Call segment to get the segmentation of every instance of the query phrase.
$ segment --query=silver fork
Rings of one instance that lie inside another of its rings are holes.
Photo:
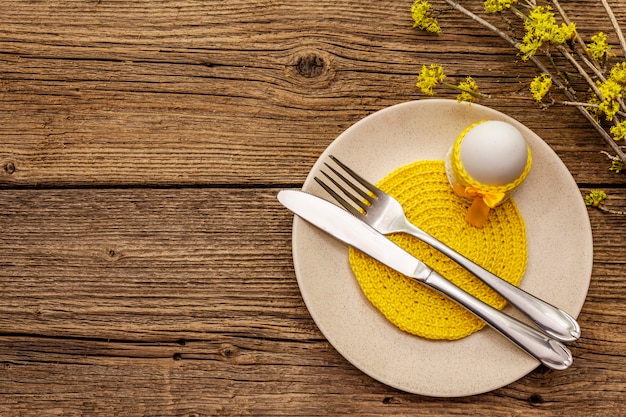
[[[485,283],[533,321],[547,334],[563,342],[574,341],[580,337],[580,328],[576,320],[567,313],[496,276],[409,222],[401,205],[397,200],[364,179],[336,158],[330,154],[330,158],[344,173],[325,162],[325,165],[334,175],[321,171],[324,176],[352,202],[344,198],[322,179],[315,177],[316,181],[338,202],[348,211],[381,233],[386,234],[401,232],[412,235],[446,255]]]

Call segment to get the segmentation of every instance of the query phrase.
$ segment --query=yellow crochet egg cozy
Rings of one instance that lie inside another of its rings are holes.
[[[458,137],[446,156],[446,171],[450,184],[457,195],[461,196],[471,203],[467,212],[466,220],[475,227],[483,227],[489,215],[490,210],[507,200],[526,178],[531,168],[532,160],[530,148],[526,145],[522,135],[516,128],[506,122],[482,120],[467,127]],[[474,170],[479,166],[483,177],[488,178],[488,182],[482,182],[471,176],[464,166],[466,162],[470,162]],[[465,156],[469,161],[464,161],[462,157],[462,145],[466,137],[470,137],[467,147],[473,149]],[[494,167],[499,164],[498,169]]]
[[[447,178],[443,161],[419,161],[397,169],[377,184],[380,188],[398,199],[405,209],[408,218],[412,223],[488,270],[516,286],[521,282],[526,268],[527,248],[525,225],[513,199],[509,199],[493,210],[486,225],[481,228],[472,227],[465,220],[467,205],[452,191]],[[392,323],[403,331],[426,338],[452,340],[463,338],[483,328],[485,323],[467,310],[434,290],[389,268],[356,250],[351,248],[349,252],[350,265],[363,292],[370,302]],[[393,234],[388,237],[455,284],[497,309],[502,309],[507,302],[479,280],[445,256],[412,236],[405,234]]]

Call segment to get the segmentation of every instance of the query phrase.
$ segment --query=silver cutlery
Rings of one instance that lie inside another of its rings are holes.
[[[352,214],[382,234],[387,234],[401,232],[409,234],[426,243],[449,257],[485,283],[533,321],[547,334],[558,340],[565,342],[574,341],[580,337],[580,327],[576,320],[566,312],[505,281],[457,252],[409,222],[401,205],[397,200],[364,179],[332,155],[329,157],[341,170],[335,168],[329,164],[324,163],[334,176],[322,171],[327,180],[344,194],[351,202],[344,198],[322,179],[315,177],[316,181],[339,203]]]
[[[300,191],[284,190],[278,193],[278,199],[283,205],[303,219],[350,246],[355,248],[403,274],[437,290],[474,313],[497,331],[530,355],[552,369],[561,370],[568,368],[573,362],[571,352],[560,342],[479,300],[444,278],[380,233],[345,210],[321,198]]]

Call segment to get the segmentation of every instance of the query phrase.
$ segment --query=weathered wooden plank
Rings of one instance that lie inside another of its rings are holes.
[[[0,321],[5,332],[22,332],[24,320],[29,322],[29,330],[45,335],[94,336],[92,324],[100,323],[107,333],[97,337],[123,339],[136,332],[136,337],[151,339],[164,330],[187,328],[195,333],[226,331],[245,331],[252,318],[266,315],[301,320],[305,314],[295,280],[283,273],[291,269],[289,224],[291,218],[275,199],[276,190],[230,192],[210,189],[196,189],[163,191],[138,189],[125,191],[89,190],[52,193],[45,191],[5,192],[0,216],[3,232],[2,277],[3,301],[0,305],[4,317]],[[255,330],[261,337],[282,337],[274,333],[281,327],[267,323]],[[161,319],[152,321],[153,313],[158,311]]]
[[[589,294],[580,317],[584,337],[572,345],[576,365],[564,372],[550,372],[542,367],[510,386],[476,397],[440,400],[403,393],[376,382],[351,366],[327,343],[311,319],[301,299],[291,265],[291,215],[274,199],[278,189],[125,189],[0,190],[0,255],[2,299],[0,312],[1,414],[88,415],[92,414],[209,415],[406,415],[418,409],[423,416],[488,411],[490,415],[565,413],[569,415],[607,415],[626,408],[622,394],[626,386],[626,370],[622,365],[626,353],[623,260],[626,249],[622,240],[608,237],[625,226],[626,218],[591,211],[597,257]],[[623,189],[607,190],[614,201],[626,201]]]
[[[516,383],[491,393],[469,398],[433,399],[401,392],[380,384],[353,368],[323,342],[300,345],[283,341],[251,342],[244,339],[220,340],[188,343],[184,346],[145,345],[125,346],[115,342],[63,341],[49,340],[45,346],[41,340],[24,338],[19,340],[2,338],[4,343],[21,355],[18,361],[5,362],[3,372],[8,378],[2,389],[6,399],[0,407],[8,414],[20,412],[31,415],[39,411],[54,415],[54,410],[63,415],[127,414],[174,415],[323,415],[408,415],[418,409],[421,416],[468,414],[488,411],[490,415],[510,415],[512,410],[519,414],[534,416],[565,413],[576,416],[591,415],[610,415],[624,410],[624,402],[618,385],[615,390],[605,390],[606,380],[623,381],[623,374],[615,368],[616,363],[605,362],[602,371],[575,367],[563,373],[549,372],[540,368]],[[576,406],[571,397],[574,391],[578,401],[585,401],[584,410]],[[196,355],[183,353],[175,359],[176,352],[196,350]],[[174,354],[162,357],[150,351],[169,352]],[[577,362],[583,366],[590,361],[577,358]],[[53,377],[55,384],[41,384]],[[70,346],[76,346],[74,353],[67,353]]]
[[[0,191],[0,229],[3,302],[0,306],[4,332],[19,332],[24,321],[38,331],[50,336],[69,335],[91,338],[93,329],[82,325],[92,321],[106,332],[101,338],[123,339],[129,330],[140,332],[137,336],[149,339],[173,323],[183,327],[197,325],[194,319],[200,317],[211,318],[210,326],[240,326],[244,329],[249,314],[265,314],[255,306],[266,306],[268,315],[284,315],[284,320],[299,311],[294,317],[299,320],[305,316],[291,265],[290,231],[291,215],[276,200],[277,189],[169,189],[4,190]],[[615,297],[620,296],[620,274],[610,269],[622,266],[626,246],[618,231],[626,225],[626,216],[609,215],[590,209],[594,236],[596,269],[593,274],[603,278],[595,285],[606,285],[600,289]],[[611,204],[623,204],[626,200],[623,189],[608,190]],[[164,317],[151,325],[145,322],[151,311]],[[80,320],[68,334],[68,318]]]
[[[560,155],[580,183],[623,183],[623,179],[608,172],[607,158],[598,152],[606,148],[595,131],[572,109],[553,108],[544,112],[534,104],[522,105],[509,94],[522,92],[536,71],[530,64],[521,62],[503,41],[447,10],[441,20],[451,29],[436,37],[413,30],[407,4],[383,1],[365,9],[353,1],[319,4],[264,4],[247,13],[248,3],[161,2],[157,4],[116,2],[88,2],[77,5],[59,1],[37,4],[8,1],[0,15],[0,137],[0,186],[17,186],[183,184],[299,184],[319,154],[340,132],[361,118],[387,106],[408,100],[425,98],[413,85],[422,64],[442,63],[453,82],[474,74],[483,90],[498,97],[484,103],[512,115],[542,136]],[[584,28],[607,24],[602,15],[579,2],[569,4],[575,15],[585,15]],[[440,97],[455,98],[454,92],[443,92]],[[621,2],[616,8],[620,18],[624,13]],[[306,18],[295,10],[308,10]]]

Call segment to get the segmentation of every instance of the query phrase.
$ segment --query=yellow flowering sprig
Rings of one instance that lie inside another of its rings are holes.
[[[432,65],[423,65],[417,81],[416,86],[425,94],[430,96],[434,95],[434,88],[438,85],[443,83],[446,78],[442,65],[430,64]]]
[[[607,41],[607,35],[600,31],[599,33],[591,37],[591,42],[586,45],[586,50],[594,60],[602,65],[608,61],[612,57],[616,55],[611,52],[612,47]]]
[[[411,8],[412,16],[414,22],[413,27],[433,33],[440,33],[441,29],[437,20],[434,16],[432,5],[428,1],[422,0],[415,0]]]
[[[624,104],[623,100],[626,93],[626,62],[622,62],[614,65],[611,69],[608,78],[596,81],[597,88],[596,91],[596,96],[591,98],[590,102],[599,103],[598,108],[598,113],[596,117],[603,115],[607,121],[614,121],[614,125],[610,130],[613,137],[616,141],[625,138],[626,136],[621,134],[622,127],[618,126],[622,123],[614,118],[616,115],[624,110]]]
[[[623,97],[623,87],[613,79],[609,78],[603,82],[598,81],[597,85],[599,93],[599,97],[600,101],[599,110],[604,114],[607,121],[611,121],[620,109],[618,100]]]
[[[478,97],[484,97],[484,94],[480,93],[478,85],[472,77],[468,76],[466,79],[458,84],[457,88],[460,93],[457,97],[457,101],[462,102],[475,102]]]
[[[599,190],[593,190],[584,197],[584,201],[586,205],[591,207],[596,208],[603,212],[613,214],[622,215],[626,214],[624,211],[619,211],[607,208],[604,206],[607,198],[606,192]]]
[[[485,0],[483,4],[486,13],[496,13],[501,12],[514,6],[518,2],[515,0]]]
[[[626,136],[626,121],[621,121],[615,125],[610,128],[610,132],[612,135],[614,140],[618,141],[624,139]]]
[[[480,92],[477,84],[472,77],[468,77],[457,85],[445,82],[446,76],[442,65],[432,64],[430,65],[423,65],[417,80],[416,85],[423,93],[430,96],[435,95],[434,88],[439,85],[459,91],[460,93],[457,97],[457,101],[475,102],[478,97],[488,98],[489,96]]]
[[[526,60],[535,54],[544,43],[549,43],[555,45],[561,45],[568,41],[572,40],[576,35],[576,27],[574,23],[567,24],[563,23],[559,26],[551,7],[538,6],[532,9],[525,21],[524,25],[526,32],[518,48],[522,54],[522,59]]]
[[[622,171],[626,170],[626,166],[620,158],[616,156],[611,155],[607,152],[603,151],[601,151],[611,162],[611,166],[609,170],[614,172],[618,174]]]
[[[552,78],[547,74],[543,73],[536,77],[531,81],[530,86],[530,91],[535,101],[540,103],[549,91],[552,85]]]
[[[608,194],[601,190],[594,190],[585,196],[584,200],[586,205],[598,208],[599,207],[603,206]]]
[[[561,17],[562,23],[558,21],[551,7],[537,6],[536,0],[524,0],[523,9],[528,10],[526,15],[516,7],[516,0],[484,0],[485,13],[502,13],[509,10],[516,16],[522,19],[526,32],[521,40],[509,35],[509,28],[503,30],[462,6],[459,0],[443,0],[453,9],[460,12],[498,35],[519,51],[520,56],[536,65],[542,74],[531,82],[530,92],[534,100],[545,106],[545,98],[553,86],[567,99],[557,102],[551,95],[549,104],[561,104],[575,106],[592,124],[622,164],[626,164],[626,154],[616,141],[626,140],[621,126],[614,128],[612,133],[602,125],[609,121],[614,127],[626,116],[626,66],[618,65],[607,74],[605,65],[615,56],[603,35],[597,33],[587,45],[577,34],[575,24],[570,21],[557,0],[548,0]],[[581,101],[567,79],[572,71],[558,69],[548,50],[550,46],[554,47],[574,68],[590,87],[592,94],[588,100]],[[619,30],[617,22],[606,1],[602,0],[623,48],[626,54],[626,41]],[[549,64],[554,67],[559,77],[555,77],[543,62],[543,54],[539,51],[545,51]],[[472,98],[486,96],[482,94],[472,94]],[[614,163],[611,170],[618,172]]]

